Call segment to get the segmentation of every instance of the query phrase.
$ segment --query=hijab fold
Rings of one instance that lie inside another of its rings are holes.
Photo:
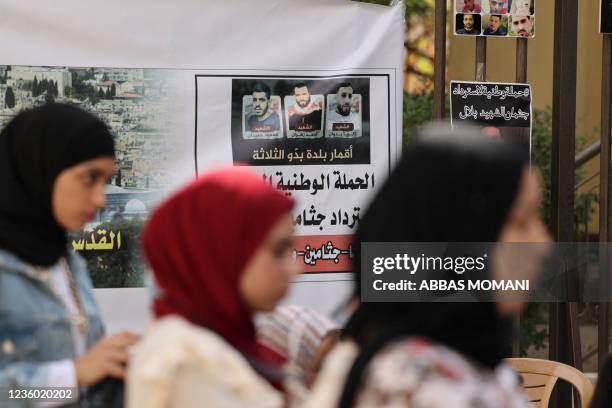
[[[0,133],[0,224],[0,248],[10,252],[29,264],[46,267],[51,266],[67,253],[66,231],[58,224],[53,215],[52,204],[52,196],[55,180],[62,171],[85,161],[101,157],[114,157],[114,141],[106,125],[98,118],[74,106],[53,103],[21,112],[8,123]]]

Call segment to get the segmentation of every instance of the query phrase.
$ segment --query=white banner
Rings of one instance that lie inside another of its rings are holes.
[[[146,320],[141,289],[116,289],[141,286],[142,266],[136,253],[138,230],[157,201],[183,182],[219,163],[249,164],[268,181],[298,201],[294,215],[297,236],[296,258],[305,273],[296,282],[289,301],[309,305],[328,313],[350,294],[350,240],[374,192],[381,186],[401,153],[404,5],[389,7],[339,0],[268,0],[246,1],[187,0],[169,3],[138,0],[126,2],[108,0],[101,10],[84,1],[28,2],[0,0],[0,107],[0,127],[19,110],[51,100],[76,104],[100,116],[113,130],[117,138],[119,173],[108,190],[108,207],[82,237],[76,237],[72,245],[89,260],[99,299],[111,330],[121,327],[142,328]],[[113,258],[114,272],[102,274],[93,268],[94,260]],[[121,240],[102,246],[99,233],[108,229]]]

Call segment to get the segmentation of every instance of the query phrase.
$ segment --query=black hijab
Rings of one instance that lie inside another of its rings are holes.
[[[39,266],[51,266],[67,253],[67,233],[56,221],[52,212],[52,192],[55,180],[63,170],[85,161],[101,157],[114,157],[114,141],[106,125],[98,118],[78,108],[62,104],[49,104],[19,113],[7,124],[0,134],[0,248],[9,251],[27,263]]]
[[[522,172],[528,163],[525,157],[511,146],[471,135],[468,130],[452,133],[442,128],[406,147],[401,161],[371,205],[360,224],[355,240],[356,253],[354,271],[357,298],[360,292],[360,242],[496,242],[519,189]],[[413,335],[425,337],[450,347],[483,367],[494,368],[505,355],[510,325],[498,316],[494,303],[362,303],[347,324],[344,335],[357,342],[361,351],[349,374],[340,403],[341,408],[352,406],[361,382],[363,372],[374,355],[390,342]]]

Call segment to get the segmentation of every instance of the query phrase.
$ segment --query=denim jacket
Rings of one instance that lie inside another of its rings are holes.
[[[44,363],[75,358],[75,349],[71,329],[71,321],[67,310],[61,299],[57,297],[43,275],[35,272],[22,261],[10,253],[0,249],[0,394],[0,406],[34,406],[30,401],[7,400],[8,390],[25,389],[32,387],[45,387],[48,376],[48,369]],[[92,286],[84,260],[70,249],[67,261],[74,278],[80,299],[89,321],[89,330],[87,334],[87,348],[91,347],[102,335],[104,330],[99,311],[93,295]]]

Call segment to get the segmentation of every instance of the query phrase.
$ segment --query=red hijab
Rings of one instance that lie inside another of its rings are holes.
[[[238,289],[239,279],[250,258],[261,244],[275,223],[293,207],[293,201],[263,181],[261,177],[244,167],[223,167],[200,177],[172,196],[157,208],[148,223],[143,234],[144,253],[154,274],[160,293],[154,301],[154,312],[157,317],[168,315],[178,315],[195,324],[212,330],[221,336],[250,360],[265,366],[279,366],[283,361],[282,357],[264,346],[257,343],[252,314],[244,304]],[[276,381],[269,379],[276,386]]]

